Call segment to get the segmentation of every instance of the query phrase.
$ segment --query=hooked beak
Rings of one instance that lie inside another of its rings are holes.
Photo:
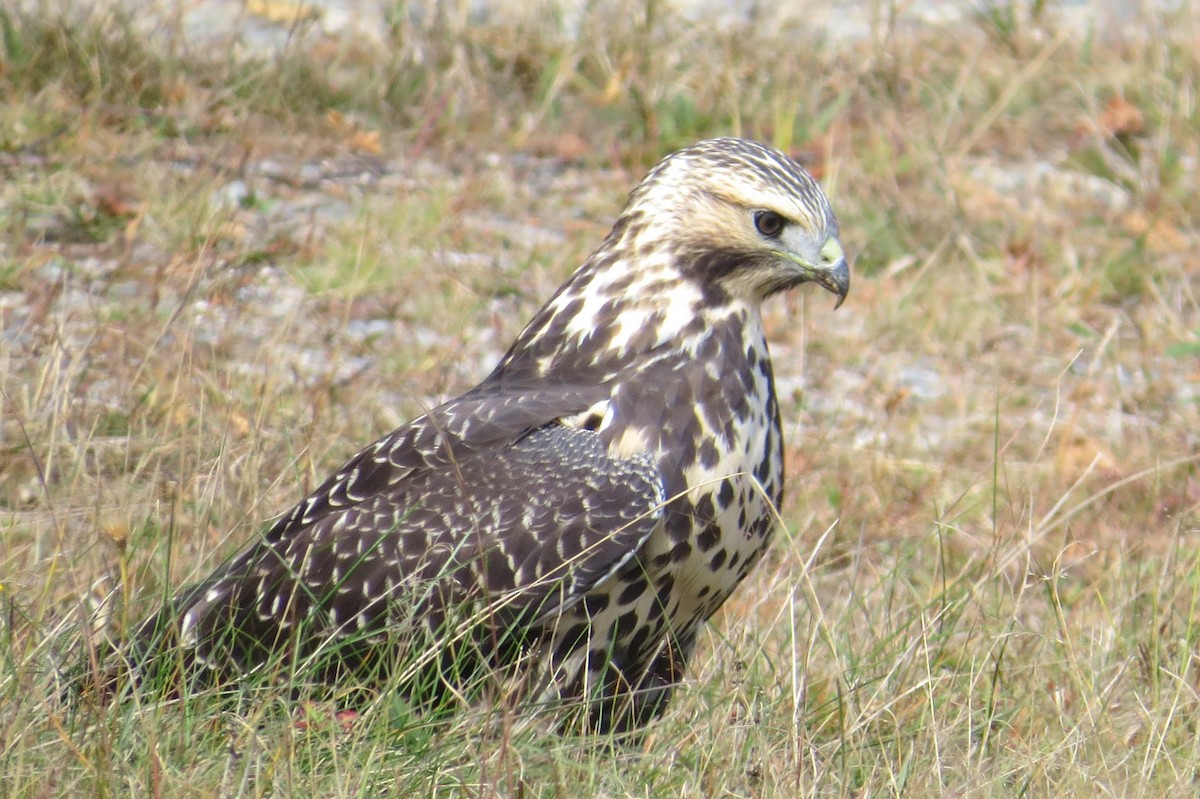
[[[837,301],[835,305],[835,310],[843,303],[848,293],[850,284],[850,274],[847,262],[843,257],[826,269],[816,269],[813,273],[813,278],[817,283],[837,296]]]
[[[850,271],[842,248],[837,239],[831,237],[825,243],[820,252],[822,262],[807,269],[810,279],[837,296],[836,310],[843,303],[848,293],[850,285]]]

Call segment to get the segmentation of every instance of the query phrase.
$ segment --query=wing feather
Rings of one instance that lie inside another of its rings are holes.
[[[444,470],[452,467],[459,457],[510,441],[565,416],[581,412],[605,397],[608,388],[601,386],[571,386],[533,387],[489,384],[449,401],[376,441],[359,452],[308,496],[277,521],[265,534],[267,541],[275,542],[314,524],[326,515],[374,496],[424,470]]]
[[[232,663],[243,669],[262,661],[303,623],[308,636],[325,639],[420,627],[434,635],[467,607],[494,633],[503,635],[508,625],[534,623],[566,608],[631,559],[662,521],[664,497],[658,466],[645,454],[614,460],[596,432],[549,423],[534,427],[538,418],[576,412],[594,399],[594,393],[557,390],[525,403],[470,395],[423,418],[437,421],[437,443],[428,436],[434,422],[411,424],[359,454],[338,475],[297,508],[308,507],[304,514],[291,513],[204,583],[181,595],[173,614],[180,639],[210,666]]]

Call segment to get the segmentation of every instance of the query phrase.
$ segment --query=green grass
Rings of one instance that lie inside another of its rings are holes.
[[[1200,117],[1191,101],[1200,35],[1190,11],[1141,21],[1149,36],[1061,38],[1046,3],[974,17],[952,31],[886,26],[865,41],[835,43],[793,22],[712,29],[650,2],[588,12],[574,33],[551,16],[463,26],[449,14],[414,24],[399,16],[384,42],[301,35],[280,56],[238,58],[146,37],[142,19],[117,13],[60,19],[0,11],[0,768],[7,796],[156,796],[1004,796],[1190,796],[1200,772],[1197,732],[1200,559],[1198,193]],[[322,703],[310,708],[266,684],[163,702],[150,691],[111,706],[63,707],[45,678],[74,633],[134,624],[173,587],[204,575],[363,444],[479,379],[531,314],[606,232],[626,192],[661,154],[700,137],[734,133],[769,141],[801,157],[830,191],[857,277],[845,307],[831,315],[826,298],[800,292],[767,308],[789,447],[786,527],[770,554],[702,635],[693,665],[664,718],[633,744],[554,734],[501,704],[429,719],[385,692],[346,730]]]

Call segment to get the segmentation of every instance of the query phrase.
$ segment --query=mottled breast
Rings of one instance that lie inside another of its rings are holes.
[[[719,323],[710,325],[692,346],[682,346],[650,367],[632,372],[616,386],[599,431],[613,447],[630,452],[643,448],[656,455],[668,503],[662,530],[647,541],[636,559],[591,592],[566,621],[568,626],[590,624],[594,643],[618,648],[618,659],[637,662],[653,655],[665,636],[690,637],[699,623],[713,614],[762,555],[774,526],[775,510],[782,496],[782,443],[771,367],[759,315],[751,311],[731,312]]]

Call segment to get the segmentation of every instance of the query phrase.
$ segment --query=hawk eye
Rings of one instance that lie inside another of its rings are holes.
[[[766,237],[773,238],[777,237],[783,230],[787,220],[780,214],[770,211],[758,211],[754,217],[755,225],[759,233]]]

